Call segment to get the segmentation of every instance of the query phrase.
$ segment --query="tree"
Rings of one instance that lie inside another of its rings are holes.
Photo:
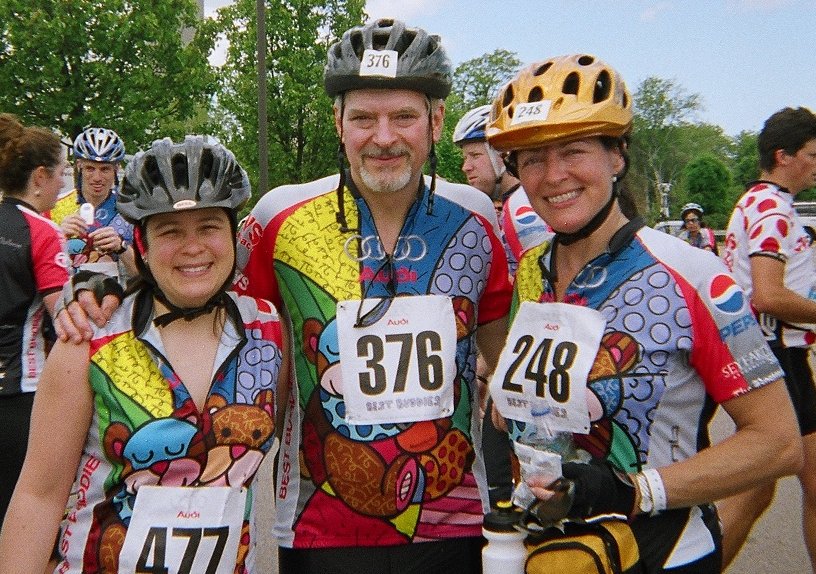
[[[757,179],[759,175],[759,155],[757,145],[757,141],[758,133],[750,131],[742,131],[735,139],[735,150],[733,162],[733,174],[735,182],[743,188],[749,182]]]
[[[682,133],[681,128],[692,123],[693,115],[702,108],[700,97],[695,94],[687,94],[684,89],[674,81],[651,76],[645,79],[639,86],[634,95],[634,131],[631,148],[633,178],[646,188],[647,207],[652,214],[659,208],[658,194],[662,184],[675,185],[683,166],[688,159],[682,152],[681,140]]]
[[[332,112],[332,103],[323,90],[323,72],[328,48],[347,29],[364,21],[364,0],[279,0],[266,3],[267,56],[266,60],[268,147],[270,188],[285,183],[303,182],[337,170],[337,139]],[[252,180],[257,181],[258,151],[257,82],[255,0],[238,0],[218,11],[218,28],[229,42],[226,64],[218,71],[220,88],[216,113],[222,120],[219,135],[247,169]]]
[[[731,173],[723,161],[710,154],[704,154],[689,162],[684,169],[685,186],[688,194],[685,200],[697,203],[703,207],[708,224],[715,228],[724,228],[730,216],[733,205]]]
[[[114,128],[123,138],[131,151],[159,136],[180,136],[175,132],[206,103],[214,85],[207,57],[215,38],[204,21],[190,44],[182,45],[181,29],[196,25],[196,2],[192,0],[133,0],[129,1],[91,0],[3,0],[0,8],[0,108],[18,114],[24,122],[51,127],[72,138],[91,125]]]

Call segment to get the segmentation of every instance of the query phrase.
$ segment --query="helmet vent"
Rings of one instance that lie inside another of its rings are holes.
[[[208,180],[212,179],[215,160],[212,151],[209,149],[202,150],[200,169],[200,180]]]
[[[350,42],[354,53],[361,59],[365,48],[364,43],[363,36],[361,32],[357,31],[350,34]],[[336,56],[338,59],[342,57],[342,45],[338,43],[337,45]]]
[[[514,98],[514,91],[513,86],[514,85],[510,84],[505,91],[502,104],[502,107],[506,107],[511,104]]]
[[[579,90],[580,84],[580,77],[576,72],[572,72],[565,78],[562,90],[563,94],[568,94],[577,95]]]
[[[538,86],[536,86],[530,90],[527,101],[532,103],[533,102],[537,102],[543,100],[543,90]]]
[[[594,63],[595,59],[594,57],[587,55],[582,55],[578,60],[579,65],[586,66],[588,66]]]
[[[154,186],[161,184],[161,176],[156,158],[152,156],[146,158],[143,168],[143,176]]]
[[[602,70],[595,82],[593,97],[593,102],[598,103],[608,99],[611,91],[611,80],[609,72],[606,70]]]
[[[183,154],[174,154],[172,158],[172,165],[173,183],[175,188],[188,188],[188,178],[187,157]]]
[[[544,74],[552,65],[552,61],[548,61],[541,66],[537,69],[535,71],[532,76],[540,76]]]

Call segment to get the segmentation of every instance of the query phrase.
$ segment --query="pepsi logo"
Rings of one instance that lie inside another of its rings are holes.
[[[742,309],[744,304],[744,298],[742,292],[731,277],[727,275],[721,274],[714,277],[709,287],[710,295],[713,303],[720,311],[731,314],[739,313]]]
[[[515,214],[515,218],[517,222],[521,225],[530,225],[536,222],[538,217],[534,210],[529,206],[521,206],[516,210]]]

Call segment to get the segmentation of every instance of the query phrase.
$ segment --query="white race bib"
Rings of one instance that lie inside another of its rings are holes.
[[[394,297],[389,301],[375,298],[338,302],[336,316],[347,423],[355,424],[411,422],[436,419],[451,416],[453,412],[453,392],[456,373],[456,327],[451,298],[438,295]],[[375,305],[388,306],[381,317],[369,326],[355,327],[358,317],[371,310]]]
[[[247,490],[227,487],[172,487],[144,485],[138,490],[132,516],[120,555],[119,574],[129,574],[151,572],[165,572],[169,574],[193,574],[197,573],[230,574],[234,572],[240,539],[247,494]]]
[[[381,50],[365,49],[361,61],[359,76],[380,76],[384,77],[395,78],[397,73],[398,56],[398,52],[393,50]]]
[[[561,303],[538,303],[526,301],[521,303],[490,384],[490,392],[498,410],[505,418],[534,423],[531,412],[532,398],[545,399],[552,408],[551,429],[582,433],[589,433],[589,416],[586,397],[587,377],[597,354],[606,323],[600,312],[586,307]]]

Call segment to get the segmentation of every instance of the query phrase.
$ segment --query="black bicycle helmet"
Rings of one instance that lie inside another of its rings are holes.
[[[324,70],[324,87],[331,98],[350,90],[361,89],[407,89],[424,93],[431,97],[445,99],[451,91],[452,75],[451,63],[438,37],[418,28],[407,27],[405,23],[392,19],[381,19],[347,30],[340,40],[329,48],[327,65]],[[387,50],[397,52],[397,65],[383,63],[382,59],[390,56]]]
[[[117,209],[125,218],[134,223],[143,221],[151,215],[181,210],[214,207],[227,208],[234,216],[250,197],[251,191],[248,176],[230,151],[210,137],[187,135],[182,143],[174,143],[168,138],[154,141],[148,150],[136,154],[126,167],[123,186],[117,197]]]

